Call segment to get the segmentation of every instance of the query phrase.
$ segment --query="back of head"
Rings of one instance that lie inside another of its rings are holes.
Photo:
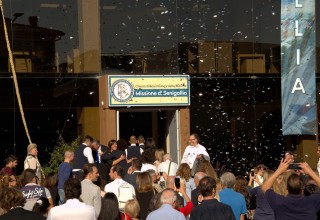
[[[92,173],[94,169],[95,166],[96,168],[96,165],[92,164],[85,164],[83,167],[83,173],[86,178],[90,172],[91,173]]]
[[[236,179],[233,173],[229,172],[225,172],[227,173],[222,174],[220,178],[222,186],[225,188],[233,188],[235,184],[236,180]]]
[[[145,164],[153,164],[154,161],[152,161],[152,157],[153,158],[150,151],[144,151],[142,154],[142,163]]]
[[[66,200],[71,199],[79,199],[81,194],[81,182],[77,179],[71,178],[67,180],[64,185],[64,189]]]
[[[99,219],[108,219],[113,220],[120,219],[120,214],[118,200],[115,194],[110,192],[109,192],[105,194],[105,195],[102,199],[102,205],[99,217]]]
[[[161,149],[156,149],[155,154],[155,160],[158,160],[160,162],[165,161],[164,155],[164,151],[161,147]],[[169,159],[171,159],[170,157]]]
[[[93,138],[91,136],[87,135],[84,137],[84,138],[83,142],[86,143],[92,143],[93,142]]]
[[[177,171],[176,175],[182,177],[180,178],[184,178],[187,182],[190,179],[191,175],[191,173],[189,165],[187,163],[184,163],[180,164],[180,165]]]
[[[171,189],[165,189],[164,191],[163,189],[160,199],[161,204],[168,204],[173,205],[173,204],[176,200],[176,196],[175,192]]]
[[[302,193],[303,187],[303,182],[300,177],[300,176],[296,174],[293,174],[288,177],[287,184],[288,193],[290,194],[299,195]]]
[[[313,184],[307,184],[304,189],[304,195],[307,196],[314,194],[318,194],[320,193],[320,189],[317,185]]]
[[[23,186],[29,183],[30,183],[34,182],[34,178],[37,178],[35,171],[32,169],[25,169],[22,173],[20,177],[21,179],[21,183]]]
[[[47,214],[48,210],[48,209],[50,205],[48,198],[42,197],[40,197],[36,202],[34,205],[33,210],[31,211],[42,214],[43,215]]]
[[[116,172],[118,176],[122,178],[124,174],[124,170],[120,165],[116,165],[112,167],[113,172]]]
[[[168,153],[163,155],[163,160],[162,158],[163,161],[170,160],[172,159],[170,154]],[[189,167],[189,169],[190,169],[190,168]]]
[[[120,150],[125,151],[123,150],[127,149],[128,145],[127,147],[127,141],[123,139],[119,139],[116,143],[117,143],[117,149]]]
[[[138,135],[138,143],[142,144],[145,143],[145,139],[144,136],[140,135],[139,137]]]
[[[58,183],[58,177],[56,173],[52,172],[51,172],[48,174],[47,175],[45,179],[44,186],[50,190],[51,189],[56,187]]]
[[[199,169],[196,171],[201,172],[203,172],[207,174],[209,176],[216,180],[218,179],[218,178],[217,174],[215,170],[210,162],[206,160],[202,160],[199,165]]]
[[[200,180],[198,188],[200,192],[200,194],[204,197],[212,196],[213,194],[213,192],[216,188],[216,183],[214,179],[208,176],[204,177]]]
[[[136,159],[132,160],[132,167],[135,169],[133,170],[137,170],[140,171],[142,167],[142,163],[140,159]]]
[[[131,199],[126,202],[124,212],[130,216],[128,217],[134,218],[138,218],[140,211],[140,207],[138,201],[135,199]]]
[[[130,143],[131,144],[136,144],[137,141],[136,136],[132,135],[132,137],[131,135],[129,141]]]
[[[147,172],[141,172],[140,174],[139,172],[136,178],[137,189],[135,189],[139,192],[148,192],[152,190],[153,189],[152,180],[152,179],[149,173]]]
[[[10,162],[18,161],[17,160],[19,159],[17,157],[13,155],[9,155],[5,160],[6,161],[4,161],[7,166]]]
[[[168,176],[166,180],[166,187],[169,189],[174,189],[175,180],[175,176]]]
[[[5,188],[0,191],[0,199],[1,197],[0,203],[0,207],[7,211],[9,211],[11,208],[19,206],[24,206],[26,200],[23,196],[22,192],[17,189],[13,188]]]
[[[266,181],[268,178],[269,180],[269,178],[274,172],[275,171],[269,169],[265,171],[263,175],[263,181]]]

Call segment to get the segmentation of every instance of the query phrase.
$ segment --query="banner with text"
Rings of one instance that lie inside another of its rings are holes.
[[[124,106],[186,106],[190,105],[190,83],[189,76],[185,75],[153,75],[145,76],[112,75],[108,76],[109,96],[109,107]]]
[[[315,73],[315,57],[316,53],[315,36],[315,0],[281,0],[281,69],[282,113],[282,129],[283,135],[315,135],[317,123],[316,120],[316,96]]]

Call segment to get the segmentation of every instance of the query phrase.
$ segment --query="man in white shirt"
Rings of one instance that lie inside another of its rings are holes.
[[[166,176],[175,176],[178,169],[178,164],[177,164],[174,162],[172,162],[172,159],[170,154],[165,154],[163,157],[163,162],[160,163],[157,170],[160,175],[160,181],[162,181],[166,179]]]
[[[96,166],[93,164],[87,164],[83,167],[83,171],[85,178],[81,183],[82,192],[81,194],[81,198],[85,204],[90,205],[94,207],[97,214],[97,217],[100,213],[101,207],[101,192],[100,187],[99,187],[92,182],[96,182],[99,176],[98,170]]]
[[[200,144],[199,143],[200,139],[198,135],[194,133],[195,134],[191,134],[189,140],[189,144],[186,148],[183,155],[181,162],[182,163],[187,163],[190,167],[191,170],[193,167],[193,165],[196,159],[205,159],[209,161],[210,161],[210,157],[205,147]]]
[[[131,193],[133,194],[128,196],[130,197],[134,197],[135,195],[135,190],[133,186],[127,182],[122,179],[123,174],[124,176],[124,171],[122,167],[118,165],[114,165],[110,170],[110,174],[109,172],[110,177],[113,181],[106,185],[104,189],[105,192],[111,192],[115,194],[119,201],[119,190],[120,186],[125,184],[125,185],[131,189]]]
[[[97,215],[95,209],[91,206],[79,201],[79,200],[81,193],[81,185],[80,181],[76,179],[70,178],[65,182],[64,189],[66,199],[66,203],[59,206],[53,207],[49,212],[47,220],[95,220],[97,219]]]

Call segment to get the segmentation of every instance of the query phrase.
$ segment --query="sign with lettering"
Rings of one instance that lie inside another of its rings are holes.
[[[189,76],[185,75],[142,75],[136,76],[120,75],[108,75],[108,87],[109,107],[124,106],[186,106],[190,105],[190,83]]]
[[[283,135],[315,135],[317,126],[316,117],[316,96],[315,73],[316,68],[315,61],[316,52],[315,37],[315,0],[281,0],[281,69],[282,115],[282,129]]]

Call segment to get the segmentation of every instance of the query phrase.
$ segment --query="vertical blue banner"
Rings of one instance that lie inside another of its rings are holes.
[[[315,0],[281,0],[281,62],[281,84],[282,106],[282,129],[283,135],[315,135],[317,123],[316,116],[316,92],[315,77],[316,67],[315,58],[316,54],[315,29]]]

